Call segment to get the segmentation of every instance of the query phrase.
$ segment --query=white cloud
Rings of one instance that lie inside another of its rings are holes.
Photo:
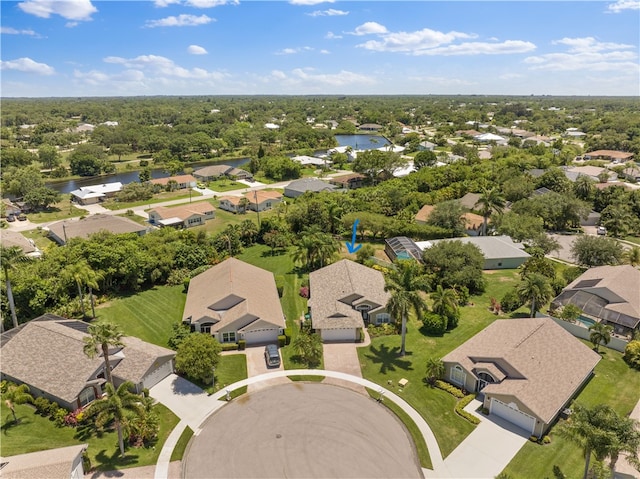
[[[330,54],[330,51],[325,49],[323,49],[319,51],[321,52],[319,53],[324,54]]]
[[[463,55],[489,55],[508,54],[525,53],[530,52],[536,49],[536,45],[530,42],[509,40],[501,43],[475,42],[469,42],[417,51],[413,52],[414,55],[440,55],[444,56]]]
[[[71,28],[76,27],[79,23],[74,21],[72,22],[67,22],[65,25],[66,28]]]
[[[53,75],[55,72],[54,68],[44,63],[36,62],[30,58],[25,57],[9,61],[0,61],[0,68],[4,70],[14,70],[29,73],[34,73],[40,75],[47,75],[45,76]]]
[[[272,76],[277,79],[282,80],[286,79],[286,75],[283,71],[279,70],[273,70],[271,73]]]
[[[355,28],[355,32],[348,32],[353,35],[360,36],[370,34],[382,34],[387,33],[387,29],[382,25],[376,22],[367,22]]]
[[[276,51],[276,55],[289,55],[299,53],[306,51],[313,51],[313,47],[303,46],[305,47],[289,48],[285,48],[277,52]]]
[[[640,10],[640,0],[619,0],[614,3],[608,5],[607,13],[619,13],[625,10]]]
[[[172,4],[179,4],[181,0],[155,0],[154,3],[156,7],[163,8],[168,6]]]
[[[290,0],[289,4],[296,5],[305,5],[307,6],[312,5],[316,5],[322,3],[334,3],[335,0]]]
[[[451,43],[457,39],[462,39],[473,38],[473,35],[454,31],[445,33],[425,28],[425,29],[413,32],[403,32],[389,33],[381,36],[382,40],[371,40],[357,46],[367,49],[377,51],[406,52],[415,53],[442,45]]]
[[[350,14],[348,13],[350,12],[341,10],[333,9],[330,9],[326,10],[319,10],[309,13],[306,14],[313,17],[324,16],[344,16]]]
[[[498,76],[499,79],[504,80],[513,80],[517,79],[524,78],[524,74],[514,73],[506,73]]]
[[[629,50],[635,48],[631,45],[600,42],[591,37],[583,38],[564,38],[552,44],[569,46],[567,52],[549,53],[525,58],[524,62],[532,70],[565,71],[576,71],[580,70],[591,71],[617,71],[621,73],[640,72],[640,67],[637,61],[638,57],[637,53]]]
[[[139,70],[149,70],[155,74],[186,79],[218,79],[225,75],[218,72],[210,72],[201,68],[197,68],[187,69],[175,64],[171,59],[162,56],[152,55],[143,55],[130,59],[113,56],[107,57],[102,60],[107,63],[123,65],[128,68]]]
[[[36,32],[30,29],[20,30],[10,27],[0,27],[0,32],[1,34],[22,35],[37,36]]]
[[[208,53],[206,49],[200,46],[196,45],[190,45],[187,50],[189,54],[198,55],[204,55]]]
[[[197,8],[211,8],[228,4],[238,5],[240,0],[186,0],[185,5]]]
[[[342,35],[338,35],[333,33],[334,32],[329,31],[325,36],[326,39],[339,39],[343,38]]]
[[[334,87],[339,86],[340,87],[356,83],[357,84],[372,84],[376,82],[373,78],[353,72],[343,70],[338,73],[330,74],[323,74],[315,73],[315,70],[298,68],[291,71],[294,77],[307,82],[318,85],[325,85]]]
[[[178,16],[171,16],[157,20],[150,20],[145,23],[148,28],[161,27],[170,27],[195,26],[207,24],[216,20],[204,15],[198,16],[187,14],[182,14]]]
[[[25,12],[42,18],[48,18],[53,14],[58,15],[70,20],[86,21],[91,20],[91,15],[99,10],[93,5],[90,0],[27,0],[18,4],[19,8]]]

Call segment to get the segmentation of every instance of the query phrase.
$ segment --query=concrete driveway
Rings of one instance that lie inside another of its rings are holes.
[[[282,360],[279,368],[271,367],[267,367],[264,355],[264,346],[247,347],[245,351],[247,367],[247,374],[249,378],[263,374],[276,371],[285,371]],[[275,378],[270,380],[248,385],[248,392],[253,392],[268,387],[279,384],[285,384],[290,382],[289,378],[283,377]]]
[[[358,377],[362,377],[361,370],[355,343],[323,343],[324,369],[328,370],[341,372]],[[353,382],[332,378],[327,378],[323,382],[349,388],[366,395],[366,391],[364,387]]]

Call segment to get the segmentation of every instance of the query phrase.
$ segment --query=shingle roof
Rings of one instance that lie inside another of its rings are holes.
[[[313,327],[319,329],[331,329],[363,327],[362,314],[351,306],[363,301],[367,301],[376,305],[371,311],[375,311],[379,307],[385,307],[391,295],[384,290],[385,284],[384,278],[381,272],[346,259],[342,260],[313,272],[309,274],[310,295],[309,304],[312,314]]]
[[[190,319],[191,323],[201,323],[214,322],[211,331],[219,331],[233,323],[236,329],[246,328],[252,321],[263,320],[273,326],[285,328],[284,317],[278,295],[273,273],[233,258],[229,258],[191,279],[189,286],[186,303],[183,315],[184,320]]]
[[[137,223],[130,219],[114,215],[100,214],[95,214],[79,220],[65,220],[54,223],[49,226],[49,230],[62,240],[79,237],[86,238],[95,233],[105,230],[113,234],[136,233],[146,231],[146,227]]]
[[[535,414],[546,423],[553,420],[561,408],[567,403],[600,360],[600,356],[582,343],[549,318],[498,320],[445,356],[443,362],[458,363],[468,371],[481,368],[488,362],[493,363],[508,374],[502,382],[487,385],[483,391],[487,394],[513,395]]]
[[[310,178],[303,179],[292,181],[289,185],[285,187],[285,191],[288,190],[294,191],[303,192],[309,191],[316,192],[327,190],[333,190],[337,187],[318,179]]]
[[[192,203],[171,207],[167,207],[159,206],[151,210],[159,215],[161,219],[174,218],[178,218],[183,221],[195,214],[201,215],[215,211],[215,209],[208,201],[202,201],[200,202]]]
[[[86,444],[70,446],[0,458],[0,463],[6,463],[1,470],[3,479],[69,479],[71,476],[72,468],[75,461],[89,445]]]
[[[470,210],[473,210],[481,195],[477,193],[468,193],[458,200],[462,205]]]
[[[21,233],[9,230],[4,230],[0,238],[0,241],[3,247],[7,248],[14,247],[18,247],[22,250],[24,254],[32,253],[36,250],[35,246],[24,236]]]
[[[163,185],[167,185],[170,181],[174,181],[179,184],[188,183],[193,183],[197,182],[196,178],[191,175],[177,175],[179,176],[174,176],[163,178],[159,178],[150,180],[150,183],[155,184]]]
[[[472,236],[468,237],[451,238],[416,242],[419,248],[423,250],[439,242],[446,241],[460,241],[465,244],[470,243],[478,247],[486,259],[521,258],[528,258],[530,255],[523,249],[524,245],[518,243],[514,243],[510,237],[506,236]]]
[[[245,196],[251,204],[256,204],[256,199],[258,204],[268,200],[281,200],[283,195],[280,192],[271,190],[255,190],[252,192],[246,192]]]

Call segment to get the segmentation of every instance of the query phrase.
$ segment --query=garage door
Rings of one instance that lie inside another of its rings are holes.
[[[328,342],[335,341],[350,341],[355,342],[356,338],[356,329],[352,328],[347,329],[325,329],[321,330],[321,336],[323,340]]]
[[[263,344],[272,343],[277,344],[277,340],[279,331],[278,329],[268,329],[264,330],[260,330],[250,331],[244,333],[244,338],[247,345]]]
[[[490,413],[500,417],[514,424],[527,431],[528,434],[532,434],[534,429],[536,418],[518,410],[517,405],[513,403],[507,404],[492,397],[490,407]]]
[[[152,387],[172,373],[173,373],[172,360],[168,360],[162,364],[157,368],[145,376],[143,380],[143,387],[148,389]]]

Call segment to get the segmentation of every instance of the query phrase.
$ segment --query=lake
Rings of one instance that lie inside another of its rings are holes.
[[[340,147],[341,146],[350,146],[355,150],[365,150],[376,149],[388,145],[390,142],[384,137],[377,135],[334,135]]]

